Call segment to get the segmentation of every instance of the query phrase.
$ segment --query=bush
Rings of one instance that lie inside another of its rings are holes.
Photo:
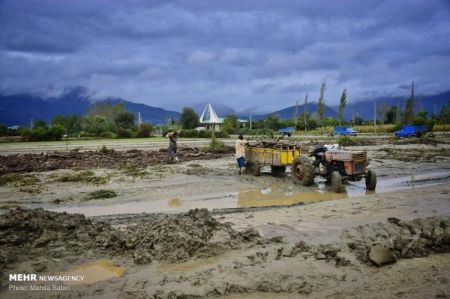
[[[61,140],[63,135],[65,134],[65,130],[63,126],[56,125],[50,128],[45,128],[41,126],[37,127],[32,130],[28,129],[25,129],[21,130],[21,135],[23,140],[28,141],[56,141]]]
[[[337,141],[339,145],[345,145],[343,146],[353,145],[357,144],[357,142],[355,138],[347,136],[340,136]]]
[[[209,151],[220,151],[225,149],[225,145],[223,141],[218,140],[215,134],[212,134],[212,138],[209,147],[206,149]]]
[[[55,125],[48,129],[46,133],[47,133],[46,140],[52,140],[57,141],[61,140],[63,136],[66,132],[66,130],[63,126],[59,125]]]
[[[230,136],[225,132],[215,132],[215,136],[218,138],[227,138]]]
[[[154,129],[152,125],[151,124],[143,123],[142,123],[139,128],[137,132],[137,133],[136,137],[143,138],[151,137],[153,134]]]
[[[133,136],[133,131],[132,133],[131,129],[126,129],[119,127],[117,130],[117,138],[132,138]]]
[[[188,138],[195,138],[199,137],[199,133],[203,132],[202,131],[192,130],[183,130],[179,132],[179,137]]]
[[[100,135],[101,138],[108,139],[113,139],[117,137],[118,136],[114,133],[110,131],[105,131],[107,132],[102,132]]]

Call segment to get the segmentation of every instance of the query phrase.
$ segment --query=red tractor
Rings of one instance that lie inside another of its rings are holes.
[[[324,146],[316,146],[310,156],[314,158],[313,162],[312,160],[304,156],[297,157],[292,164],[292,174],[294,181],[307,186],[312,184],[316,174],[324,177],[327,181],[331,181],[332,190],[339,193],[344,190],[342,182],[346,180],[358,181],[365,177],[366,189],[371,191],[375,190],[377,182],[375,171],[367,169],[368,164],[367,153],[364,151],[350,151]]]

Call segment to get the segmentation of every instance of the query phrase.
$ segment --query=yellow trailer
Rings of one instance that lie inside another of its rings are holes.
[[[249,145],[246,149],[246,172],[259,176],[261,173],[261,168],[264,166],[270,166],[272,174],[283,173],[285,172],[287,166],[291,166],[292,177],[295,182],[308,186],[312,184],[314,180],[314,169],[311,163],[307,157],[302,155],[302,153],[300,145],[291,143],[267,141]]]

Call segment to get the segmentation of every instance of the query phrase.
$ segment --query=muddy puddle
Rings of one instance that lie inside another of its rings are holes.
[[[51,207],[47,209],[58,212],[81,213],[90,216],[149,213],[167,213],[184,212],[194,208],[220,209],[283,206],[331,200],[344,200],[348,198],[376,193],[381,193],[404,190],[418,187],[433,186],[431,185],[450,183],[450,173],[446,171],[438,171],[423,173],[414,171],[410,175],[395,178],[379,177],[376,192],[366,191],[364,179],[358,182],[347,182],[345,186],[346,192],[340,193],[333,193],[323,179],[316,178],[315,186],[307,188],[293,184],[288,177],[265,181],[267,185],[260,188],[249,188],[226,193],[202,194],[186,197],[181,196],[174,198],[155,200],[143,200],[109,203],[105,202],[87,203],[76,205],[61,205],[56,208]]]
[[[121,267],[114,266],[112,262],[107,260],[98,260],[98,261],[91,263],[81,265],[77,266],[70,270],[65,272],[59,273],[60,275],[83,276],[83,281],[78,281],[64,282],[68,285],[91,284],[96,283],[102,281],[108,280],[114,278],[123,276],[125,270]]]

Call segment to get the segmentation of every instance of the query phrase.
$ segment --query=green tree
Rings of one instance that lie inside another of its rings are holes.
[[[154,128],[151,124],[147,123],[143,123],[139,126],[136,137],[142,138],[151,137],[153,134]]]
[[[128,111],[121,111],[116,115],[114,120],[117,127],[118,128],[129,129],[133,128],[133,127],[135,123],[135,116],[132,112]]]
[[[265,120],[266,128],[268,128],[272,130],[278,130],[280,127],[280,120],[278,116],[274,114],[270,114]]]
[[[320,124],[323,125],[323,121],[325,112],[325,102],[324,95],[326,88],[326,82],[325,82],[321,84],[320,95],[318,102],[318,108],[317,112],[318,118]]]
[[[414,103],[412,98],[408,98],[408,99],[406,102],[405,109],[403,117],[403,123],[405,124],[409,124],[412,122],[414,115],[413,111],[413,107]]]
[[[327,127],[333,127],[339,125],[340,123],[337,119],[330,117],[324,119],[323,124]]]
[[[238,128],[238,120],[237,116],[233,114],[230,114],[226,116],[223,123],[223,131],[228,134],[229,134],[235,131],[236,128]]]
[[[394,124],[392,123],[396,122],[397,110],[397,106],[391,106],[387,111],[385,115],[385,123],[388,124]]]
[[[184,107],[180,115],[180,117],[179,121],[183,129],[194,129],[199,126],[199,117],[198,115],[192,108],[188,107]]]
[[[33,129],[37,128],[41,128],[45,129],[49,126],[47,126],[47,122],[44,120],[37,120],[35,121],[34,121],[33,125]]]
[[[65,128],[68,134],[73,134],[78,133],[83,130],[84,117],[79,115],[58,115],[54,117],[52,121],[52,125],[59,125]]]
[[[108,124],[105,117],[99,116],[94,116],[89,118],[89,121],[87,129],[90,132],[96,135],[96,136],[100,136],[101,134],[102,133],[108,131]]]
[[[340,99],[339,108],[339,126],[344,120],[344,114],[345,108],[347,101],[347,93],[346,89],[344,89]]]
[[[318,126],[317,121],[313,119],[309,113],[306,113],[304,112],[300,115],[299,120],[297,123],[297,130],[313,130]],[[306,122],[305,124],[305,120],[306,118]],[[306,124],[306,128],[305,126]]]
[[[8,127],[6,125],[2,124],[0,124],[0,136],[8,136]]]
[[[408,98],[406,102],[404,114],[403,119],[403,123],[405,124],[409,124],[413,121],[414,115],[414,80],[412,83],[411,90],[411,94],[409,98]]]
[[[115,123],[116,117],[122,112],[127,111],[124,106],[124,102],[120,102],[113,106],[109,101],[102,101],[104,102],[99,102],[92,105],[89,110],[89,118],[93,118],[96,116],[100,116],[104,118],[107,126],[107,130],[115,131],[117,127]]]
[[[447,104],[442,107],[441,110],[439,117],[440,122],[443,124],[449,124],[450,122],[450,101],[448,101]]]

